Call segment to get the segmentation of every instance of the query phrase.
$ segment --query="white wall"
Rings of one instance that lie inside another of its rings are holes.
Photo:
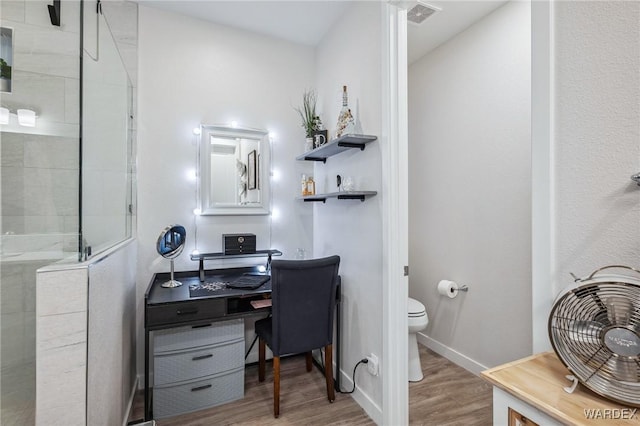
[[[124,246],[117,249],[105,259],[98,259],[88,266],[88,299],[87,388],[87,425],[93,426],[125,424],[128,418],[129,410],[134,398],[136,374],[136,288],[135,281],[137,246],[130,239]]]
[[[421,341],[471,370],[476,371],[531,354],[531,301],[530,52],[530,5],[525,2],[512,2],[500,8],[410,66],[409,71],[409,210],[410,296],[425,304],[430,321]],[[439,295],[435,287],[441,279],[454,280],[469,287],[469,291],[452,300]]]
[[[305,248],[309,254],[312,247],[312,226],[310,209],[293,198],[299,193],[300,175],[311,171],[312,165],[294,161],[295,157],[303,152],[304,132],[299,123],[299,118],[293,107],[300,104],[303,91],[312,87],[315,76],[315,60],[312,48],[270,38],[147,7],[139,7],[139,124],[138,155],[138,305],[139,341],[142,341],[143,295],[154,272],[169,270],[169,262],[158,256],[155,247],[157,236],[164,227],[173,223],[180,223],[187,228],[187,244],[183,254],[176,261],[176,270],[196,270],[198,265],[188,259],[194,245],[194,216],[196,184],[187,175],[196,168],[197,145],[191,130],[201,124],[224,124],[236,119],[241,126],[266,129],[277,133],[272,145],[272,167],[280,178],[272,182],[273,220],[268,216],[202,216],[198,218],[198,248],[201,252],[220,251],[222,233],[251,232],[258,234],[258,249],[272,247],[282,250],[285,257],[293,258],[297,247]],[[138,371],[143,372],[143,355],[140,348],[138,355]],[[212,262],[207,267],[219,266]]]
[[[555,233],[553,282],[550,288],[554,294],[571,283],[570,271],[582,277],[605,265],[620,264],[640,268],[640,188],[628,178],[640,170],[640,25],[640,3],[631,1],[623,2],[580,2],[560,1],[555,3],[555,120],[553,173],[556,191],[554,221]]]
[[[334,133],[338,114],[342,104],[342,85],[348,85],[349,105],[355,117],[361,122],[362,133],[376,135],[381,139],[369,144],[364,151],[351,150],[329,158],[325,164],[319,163],[314,166],[317,192],[335,192],[336,174],[354,176],[356,189],[381,191],[381,144],[386,142],[381,134],[382,110],[381,98],[382,28],[382,5],[371,2],[358,2],[353,5],[332,28],[319,45],[317,51],[318,74],[317,85],[321,100],[320,105],[321,116],[330,134]],[[353,367],[358,361],[372,352],[382,359],[382,193],[363,202],[351,200],[332,200],[306,207],[314,210],[314,256],[319,257],[334,254],[341,255],[340,273],[343,285],[342,367],[344,388],[351,385],[351,374]],[[353,395],[375,421],[380,419],[382,400],[382,377],[371,377],[363,367],[356,375],[358,391]],[[367,28],[361,32],[357,28]]]

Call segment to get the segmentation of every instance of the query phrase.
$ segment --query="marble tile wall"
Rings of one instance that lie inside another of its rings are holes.
[[[0,162],[2,207],[2,234],[57,233],[78,232],[78,199],[79,183],[78,138],[14,133],[3,133],[0,140],[1,158]]]
[[[38,124],[35,129],[27,129],[13,123],[1,127],[3,132],[31,133],[61,135],[78,137],[79,111],[79,33],[80,2],[76,0],[63,0],[61,7],[61,27],[52,26],[49,20],[47,1],[41,0],[3,0],[0,6],[0,26],[13,28],[13,59],[12,76],[13,84],[12,93],[0,93],[1,104],[14,112],[19,108],[28,108],[36,111],[38,118]]]
[[[2,284],[0,288],[0,311],[2,312],[0,333],[4,336],[11,336],[11,344],[1,344],[0,349],[0,358],[2,362],[2,369],[14,367],[35,362],[35,294],[36,282],[35,267],[44,266],[44,262],[31,262],[3,262],[1,266],[2,272]]]
[[[16,234],[58,232],[76,232],[78,227],[79,123],[79,32],[80,2],[75,0],[63,0],[61,8],[62,18],[60,28],[50,24],[46,1],[39,0],[3,1],[0,7],[0,25],[13,28],[13,93],[0,93],[0,103],[14,112],[19,108],[28,108],[37,111],[37,127],[31,129],[16,125],[13,118],[9,125],[0,126],[0,176],[2,183],[2,233]]]
[[[44,271],[38,272],[36,303],[37,316],[36,321],[37,337],[36,352],[37,356],[36,379],[37,396],[36,401],[36,425],[84,425],[86,417],[87,344],[87,327],[88,269],[85,267],[72,270]]]
[[[78,228],[79,154],[79,67],[80,3],[76,0],[62,0],[62,26],[54,27],[50,23],[47,5],[51,3],[43,0],[1,0],[0,5],[0,26],[13,28],[12,93],[0,93],[0,104],[14,113],[20,108],[35,109],[38,119],[35,128],[20,127],[14,114],[7,125],[0,125],[0,197],[1,205],[0,236],[0,352],[2,385],[0,423],[11,425],[34,424],[36,337],[36,270],[60,258],[60,253],[75,250]],[[56,251],[56,257],[20,255]]]

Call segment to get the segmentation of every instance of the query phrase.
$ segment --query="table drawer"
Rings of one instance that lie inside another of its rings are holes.
[[[173,416],[215,406],[242,398],[244,394],[244,367],[238,369],[199,380],[172,386],[162,387],[158,386],[154,387],[153,396],[153,412],[154,418],[161,418]]]
[[[239,368],[244,367],[244,338],[235,341],[224,343],[199,349],[161,355],[154,357],[154,382],[156,386],[175,382],[191,380],[220,373]]]
[[[226,300],[221,297],[216,299],[204,299],[185,302],[155,305],[146,307],[146,326],[151,327],[168,324],[209,319],[219,317],[224,317],[226,314]]]
[[[244,339],[244,323],[243,319],[235,319],[233,320],[213,322],[203,326],[190,326],[167,329],[154,332],[153,341],[153,346],[154,354],[158,355],[159,353],[184,350],[213,345],[220,343]]]

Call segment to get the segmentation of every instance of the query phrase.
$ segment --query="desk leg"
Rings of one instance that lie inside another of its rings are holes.
[[[337,288],[337,292],[336,321],[336,371],[335,388],[339,391],[341,391],[340,383],[341,373],[340,367],[341,353],[341,284],[339,281]]]
[[[145,347],[144,352],[145,360],[144,358],[145,366],[145,372],[144,403],[144,421],[151,421],[150,406],[150,385],[149,350],[149,331],[145,326]]]

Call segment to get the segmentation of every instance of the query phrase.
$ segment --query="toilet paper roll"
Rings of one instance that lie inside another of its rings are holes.
[[[447,280],[441,280],[438,284],[437,288],[440,295],[446,296],[450,298],[455,298],[458,294],[459,288],[458,284],[453,281]]]

